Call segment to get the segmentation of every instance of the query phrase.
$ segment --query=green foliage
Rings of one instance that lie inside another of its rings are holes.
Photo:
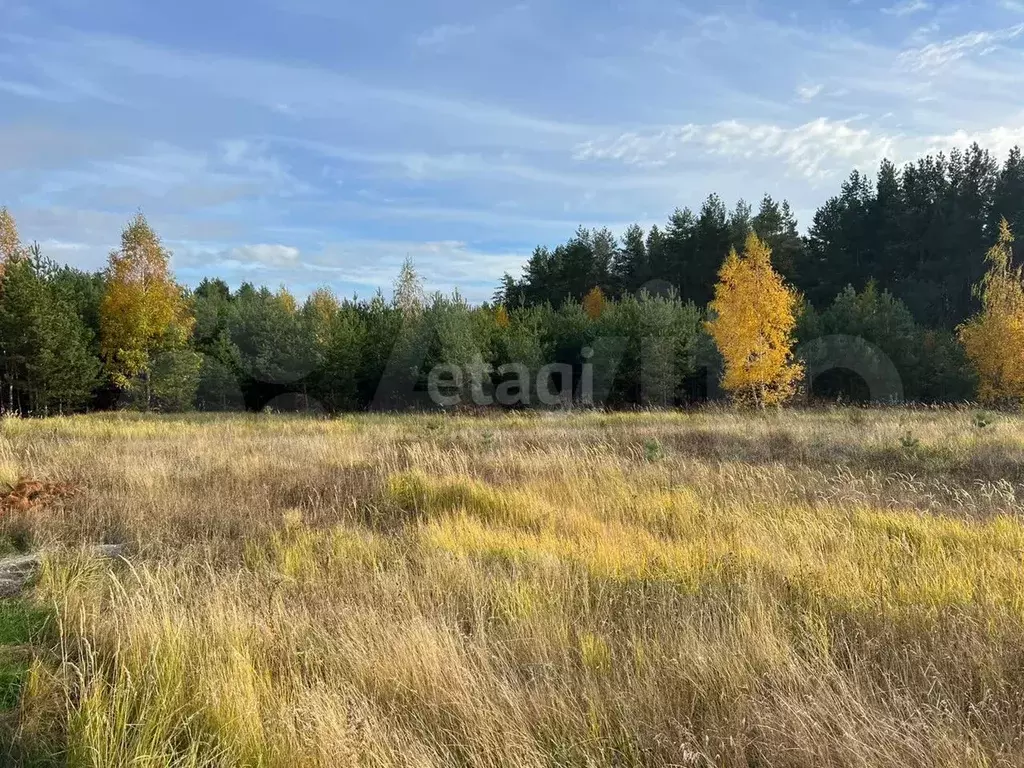
[[[693,303],[684,303],[678,296],[657,297],[642,291],[639,297],[627,296],[618,302],[609,305],[597,322],[595,329],[595,368],[601,373],[605,356],[617,347],[621,348],[621,357],[613,382],[599,381],[608,388],[607,402],[616,406],[637,403],[645,405],[670,405],[684,399],[683,386],[685,379],[696,370],[697,340],[703,330],[701,314]],[[615,346],[613,340],[620,340]]]
[[[158,354],[184,348],[190,340],[195,322],[183,289],[175,283],[169,269],[170,254],[143,215],[139,212],[123,229],[120,249],[111,252],[107,266],[105,288],[100,307],[100,350],[113,385],[122,390],[134,389],[133,399],[148,408],[153,405],[152,370]]]
[[[364,361],[368,342],[368,324],[365,316],[355,304],[345,304],[333,315],[327,328],[326,342],[322,352],[322,364],[314,378],[313,394],[329,412],[357,409],[361,403],[360,368]]]
[[[0,646],[26,645],[38,640],[48,625],[49,612],[20,599],[1,599],[0,604]]]
[[[961,348],[949,333],[931,331],[917,324],[904,303],[886,291],[880,291],[873,280],[860,293],[848,285],[822,314],[808,306],[798,321],[797,335],[803,345],[826,336],[830,341],[826,356],[845,362],[845,369],[828,371],[811,382],[812,393],[817,396],[850,402],[871,400],[869,383],[886,380],[890,367],[894,368],[902,385],[904,399],[915,401],[957,401],[969,399],[973,388],[972,376]],[[809,359],[808,368],[812,370],[829,360]]]
[[[198,353],[189,349],[159,351],[155,356],[152,366],[152,397],[154,406],[159,410],[174,411],[183,411],[191,409],[194,404],[204,358]]]
[[[99,364],[92,350],[92,336],[63,291],[40,275],[36,264],[27,258],[7,263],[0,286],[0,373],[4,386],[2,401],[6,411],[40,413],[74,411],[87,403],[97,380]]]
[[[656,438],[648,438],[644,444],[644,459],[649,462],[655,462],[660,461],[665,458],[665,454],[664,449],[660,441]]]
[[[557,306],[568,300],[581,301],[588,292],[596,286],[608,293],[612,281],[611,270],[617,247],[616,237],[607,229],[593,231],[581,227],[568,242],[551,250],[543,246],[536,249],[525,267],[523,281],[512,286],[507,279],[500,290],[503,303],[513,306],[521,301],[533,305],[548,303]]]
[[[21,599],[1,599],[0,604],[0,712],[4,712],[17,708],[22,686],[29,670],[29,663],[24,648],[41,640],[49,625],[50,613]]]
[[[975,428],[982,430],[986,429],[994,424],[995,420],[995,416],[991,413],[987,411],[982,410],[974,413],[972,417],[972,423]]]
[[[753,207],[741,201],[731,206],[713,193],[696,209],[676,209],[663,226],[628,226],[622,233],[580,227],[564,244],[537,247],[518,279],[506,273],[494,294],[495,307],[473,307],[456,295],[427,297],[415,268],[407,261],[394,284],[394,298],[340,301],[320,290],[301,306],[289,292],[246,284],[234,291],[220,279],[206,279],[190,294],[175,284],[167,266],[169,254],[141,215],[130,222],[106,273],[91,274],[52,263],[37,245],[22,245],[12,215],[5,211],[0,228],[4,272],[0,308],[0,405],[6,410],[39,413],[111,406],[119,393],[96,377],[100,357],[125,398],[160,408],[251,409],[319,401],[327,411],[420,405],[429,367],[446,362],[472,372],[465,391],[478,380],[486,393],[552,363],[571,366],[574,383],[592,365],[596,390],[612,405],[680,404],[712,395],[723,361],[701,324],[723,257],[753,232],[771,249],[774,267],[805,299],[797,330],[800,343],[838,335],[868,343],[878,359],[862,361],[868,379],[892,362],[907,399],[926,402],[968,401],[977,397],[979,380],[953,331],[980,307],[969,288],[983,276],[984,256],[1004,217],[1011,228],[1024,229],[1024,158],[1015,148],[1000,167],[988,152],[976,146],[947,155],[927,156],[900,168],[885,160],[874,177],[855,171],[815,213],[803,238],[788,202],[766,195]],[[863,382],[839,370],[813,381],[814,393],[850,401],[867,399]],[[1024,238],[1010,245],[1012,263],[1021,262]]]
[[[257,289],[246,283],[235,295],[227,326],[230,339],[237,349],[241,377],[251,383],[264,384],[291,384],[303,378],[311,369],[311,343],[293,297],[283,288],[275,293],[265,287]]]
[[[843,185],[841,192],[818,210],[809,230],[806,257],[797,282],[814,304],[823,305],[847,284],[862,287],[873,277],[882,288],[905,302],[917,321],[927,326],[950,330],[972,314],[977,306],[970,289],[982,275],[982,258],[993,239],[1000,210],[1022,211],[1021,198],[1014,200],[1005,195],[1021,176],[1019,153],[1012,154],[1001,170],[988,152],[975,145],[966,150],[925,157],[900,169],[884,161],[874,184],[864,175],[855,171]]]

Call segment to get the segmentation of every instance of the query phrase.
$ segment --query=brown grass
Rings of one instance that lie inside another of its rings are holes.
[[[713,411],[685,414],[496,416],[491,418],[365,416],[329,421],[282,417],[95,417],[3,422],[0,475],[44,478],[81,490],[38,513],[6,520],[36,544],[54,550],[32,599],[53,607],[60,624],[52,649],[40,648],[22,696],[18,759],[52,759],[74,766],[955,766],[1024,765],[1024,524],[1024,420],[1005,415],[989,428],[975,427],[969,410],[833,410],[764,416]],[[115,567],[77,553],[96,542],[126,542],[130,563]]]

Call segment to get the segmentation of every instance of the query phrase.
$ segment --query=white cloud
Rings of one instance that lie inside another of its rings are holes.
[[[226,254],[226,259],[239,265],[279,268],[295,267],[299,264],[300,250],[294,247],[276,244],[254,244],[234,247]]]
[[[371,289],[390,286],[397,275],[404,260],[411,259],[422,277],[427,289],[449,291],[454,285],[465,289],[467,297],[473,300],[480,300],[488,297],[493,287],[506,271],[518,273],[528,256],[526,252],[485,252],[460,241],[352,241],[329,244],[307,261],[307,268],[326,274],[332,274],[334,278]],[[473,284],[483,284],[483,291],[473,288]]]
[[[52,91],[44,89],[32,84],[19,81],[0,79],[0,90],[20,97],[50,101],[61,101],[60,96]]]
[[[203,92],[257,105],[279,115],[284,110],[293,117],[343,119],[351,123],[360,113],[373,118],[371,125],[380,123],[385,105],[390,120],[402,113],[415,114],[420,122],[432,118],[449,131],[477,141],[526,144],[581,134],[580,126],[525,114],[502,106],[466,98],[448,98],[422,90],[369,84],[326,67],[291,65],[271,60],[207,54],[156,45],[127,37],[77,34],[64,41],[32,40],[48,56],[65,59],[61,64],[86,69],[115,67],[135,77],[159,78],[171,87],[187,81],[191,100]]]
[[[933,136],[922,142],[919,154],[924,154],[928,152],[947,151],[955,147],[963,149],[977,142],[983,149],[987,149],[999,159],[1004,158],[1013,147],[1024,146],[1024,123],[1017,126],[1001,126],[986,130],[972,132],[961,130],[944,136]]]
[[[998,152],[1023,139],[1024,112],[1006,97],[1019,77],[1019,28],[998,29],[1024,19],[987,6],[1010,22],[967,10],[944,16],[948,4],[887,0],[886,20],[906,13],[895,34],[851,26],[849,19],[761,14],[759,3],[730,8],[726,16],[693,19],[651,12],[658,1],[591,14],[577,30],[579,46],[561,46],[560,14],[524,13],[515,23],[474,17],[475,28],[456,24],[404,28],[405,56],[381,48],[379,68],[340,68],[333,52],[310,48],[300,60],[270,46],[242,58],[239,46],[206,39],[203,51],[170,47],[155,31],[150,42],[47,25],[43,38],[15,41],[2,53],[0,107],[13,106],[12,116],[32,105],[12,92],[30,86],[56,94],[31,125],[0,125],[0,187],[14,191],[8,205],[38,209],[25,216],[25,232],[56,240],[45,246],[76,264],[101,265],[127,217],[140,205],[183,262],[185,279],[214,273],[277,284],[388,287],[405,255],[413,256],[433,287],[478,290],[523,262],[533,243],[558,243],[580,225],[618,227],[636,219],[649,226],[678,205],[695,205],[712,188],[731,201],[768,191],[809,214],[854,166],[871,172],[883,154],[902,162],[923,151],[978,141]],[[86,86],[63,93],[45,62],[124,98],[124,108],[100,113]],[[488,43],[469,73],[433,51]],[[553,66],[566,76],[549,88],[528,87]],[[664,49],[652,57],[648,42],[660,31]],[[961,58],[938,78],[930,70]],[[362,12],[336,6],[357,24]],[[661,95],[688,92],[686,104]],[[524,49],[539,54],[523,62]]]
[[[931,3],[924,0],[904,0],[890,7],[882,9],[882,13],[899,17],[906,16],[932,9]]]
[[[578,160],[615,160],[631,165],[657,167],[677,163],[696,155],[704,154],[751,160],[780,159],[794,172],[812,179],[828,176],[836,169],[847,170],[850,165],[874,164],[892,151],[892,137],[875,135],[870,129],[853,127],[850,122],[820,118],[796,127],[727,121],[706,125],[691,124],[663,129],[655,133],[627,133],[608,139],[587,142],[577,147],[574,156]]]
[[[935,70],[953,62],[974,54],[985,55],[998,49],[1003,45],[1021,36],[1024,32],[1024,23],[1004,29],[972,32],[953,38],[904,51],[899,56],[900,63],[914,71]]]
[[[505,271],[518,274],[529,253],[515,251],[487,252],[460,241],[371,240],[353,239],[301,250],[292,246],[263,244],[243,245],[225,248],[214,243],[182,242],[175,249],[178,265],[184,275],[191,280],[214,274],[224,275],[233,283],[254,279],[251,272],[258,271],[260,281],[272,284],[279,280],[290,286],[332,286],[347,294],[350,287],[358,287],[360,296],[368,296],[379,288],[387,293],[406,258],[412,260],[428,291],[450,292],[456,286],[467,300],[476,302],[488,299]]]
[[[451,43],[456,39],[473,34],[477,30],[473,25],[450,24],[441,24],[430,29],[417,36],[415,43],[419,46],[426,48],[441,48]]]
[[[70,242],[49,238],[40,242],[39,244],[44,254],[50,254],[54,251],[64,254],[87,252],[93,247],[87,243],[75,242]]]
[[[811,85],[804,85],[797,88],[797,95],[802,101],[809,102],[822,93],[824,85],[818,84],[813,84]]]
[[[781,160],[793,173],[815,180],[847,173],[854,167],[871,172],[884,157],[898,164],[913,161],[926,154],[966,148],[975,142],[1001,159],[1015,146],[1024,146],[1024,122],[973,131],[958,130],[945,134],[919,135],[883,132],[869,127],[857,127],[850,122],[820,118],[795,127],[727,121],[710,125],[685,125],[648,134],[628,133],[612,138],[587,142],[576,147],[575,159],[582,161],[617,161],[627,165],[672,170],[705,154],[758,163],[767,160]]]

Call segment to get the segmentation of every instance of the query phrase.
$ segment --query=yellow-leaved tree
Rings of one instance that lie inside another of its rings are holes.
[[[981,311],[958,329],[959,337],[979,377],[978,396],[984,402],[993,404],[1024,403],[1024,281],[1021,267],[1012,265],[1012,244],[1014,239],[1006,218],[1001,220],[998,241],[986,254],[988,271],[974,290],[982,305]]]
[[[23,253],[15,220],[6,207],[0,207],[0,272],[2,272],[2,265],[12,260],[19,258]]]
[[[736,402],[761,408],[782,404],[795,393],[803,373],[802,365],[793,358],[793,334],[799,297],[772,268],[770,248],[754,234],[749,234],[742,256],[733,249],[723,263],[710,307],[712,319],[706,324],[726,363],[722,384]]]
[[[503,329],[509,328],[510,320],[508,312],[504,305],[500,305],[497,309],[495,315],[495,323],[498,328]]]
[[[586,295],[583,299],[582,305],[585,313],[591,320],[595,320],[599,318],[606,308],[607,300],[603,292],[600,287],[594,286]]]
[[[173,279],[169,270],[169,253],[140,212],[131,220],[122,233],[120,249],[110,253],[106,274],[106,286],[100,308],[101,351],[106,368],[116,386],[125,390],[137,379],[141,379],[146,408],[151,406],[153,397],[151,372],[158,352],[183,348],[191,334],[195,322],[181,288]]]

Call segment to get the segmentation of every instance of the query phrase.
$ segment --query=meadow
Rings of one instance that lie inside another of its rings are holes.
[[[116,414],[1,422],[0,482],[35,477],[75,491],[29,509],[7,509],[0,520],[6,550],[46,552],[42,573],[23,595],[0,602],[0,764],[48,766],[323,766],[1024,766],[1024,418],[969,409],[833,409],[758,414],[723,411],[491,415],[360,415],[327,420],[283,415],[152,416]],[[91,557],[91,545],[125,544],[122,560]]]

